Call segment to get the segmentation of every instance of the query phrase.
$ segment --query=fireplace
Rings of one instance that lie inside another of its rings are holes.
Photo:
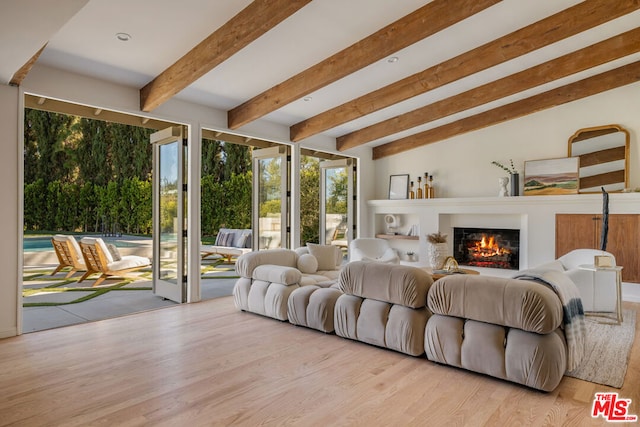
[[[453,231],[454,242],[453,253],[454,257],[459,265],[490,268],[519,270],[519,262],[520,230],[513,229],[472,228],[464,227],[455,227]]]

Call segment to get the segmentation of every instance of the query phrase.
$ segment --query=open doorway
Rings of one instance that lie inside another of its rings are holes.
[[[237,277],[235,273],[235,260],[243,253],[252,250],[252,153],[254,149],[264,147],[266,143],[235,135],[207,130],[202,131],[201,174],[201,284],[200,291],[202,300],[231,295]]]
[[[356,208],[357,204],[356,179],[356,161],[352,158],[334,154],[302,149],[300,164],[300,206],[301,244],[311,243],[330,244],[338,247],[342,250],[345,261],[348,255],[348,245],[356,236]]]
[[[348,244],[355,237],[356,223],[356,159],[303,148],[296,152],[300,155],[298,172],[291,169],[292,147],[284,144],[221,132],[204,130],[202,144],[201,235],[201,299],[231,295],[236,280],[235,263],[239,256],[250,251],[303,246],[309,243],[331,244],[340,247],[346,261]],[[292,243],[291,222],[297,223],[299,229],[299,243]],[[299,205],[294,213],[291,208],[292,192],[299,192]],[[299,172],[296,187],[292,190],[292,176]]]
[[[152,295],[151,269],[149,264],[129,265],[124,276],[111,276],[101,282],[99,273],[84,276],[88,269],[79,244],[84,237],[98,238],[106,245],[110,257],[150,259],[152,255],[152,187],[151,183],[152,165],[150,134],[174,124],[35,96],[26,94],[25,98],[24,203],[24,255],[22,293],[23,297],[23,333],[81,323],[175,304]],[[72,248],[65,254],[63,247]]]

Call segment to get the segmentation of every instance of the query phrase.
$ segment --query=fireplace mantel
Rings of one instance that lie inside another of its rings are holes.
[[[598,214],[602,212],[603,198],[600,193],[575,195],[500,197],[452,198],[392,200],[369,200],[370,229],[366,231],[366,236],[373,236],[384,231],[383,214],[396,214],[403,217],[401,231],[407,231],[412,224],[419,224],[420,234],[418,242],[413,242],[413,249],[419,251],[419,260],[427,260],[427,246],[426,235],[438,231],[451,235],[452,227],[462,224],[469,226],[476,225],[498,227],[506,226],[521,229],[520,269],[531,268],[555,259],[555,214],[560,213],[577,213]],[[610,193],[609,198],[609,213],[614,214],[640,214],[640,193]],[[491,270],[498,275],[513,274],[499,271]]]

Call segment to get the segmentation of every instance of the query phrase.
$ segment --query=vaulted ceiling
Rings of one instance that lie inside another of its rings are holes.
[[[381,158],[635,82],[640,80],[640,0],[565,0],[543,1],[501,0],[254,0],[215,1],[205,0],[20,0],[4,6],[0,21],[0,80],[20,85],[35,62],[119,83],[140,89],[140,110],[148,113],[174,97],[228,111],[228,129],[241,132],[243,126],[255,121],[275,122],[290,128],[290,141],[301,142],[319,135],[329,136],[339,151],[363,145],[373,147],[373,158]],[[116,33],[129,33],[129,41],[119,41]]]

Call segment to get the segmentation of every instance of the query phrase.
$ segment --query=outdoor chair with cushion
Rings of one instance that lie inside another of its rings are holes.
[[[56,235],[52,237],[52,242],[59,264],[51,275],[54,275],[66,267],[72,268],[64,278],[68,278],[79,271],[86,271],[87,269],[81,253],[81,249],[76,240],[73,236],[61,235]]]
[[[110,250],[109,248],[101,238],[94,238],[86,237],[80,240],[81,249],[87,268],[87,272],[82,276],[78,282],[81,282],[93,274],[98,273],[102,273],[101,275],[92,286],[97,286],[110,276],[126,277],[127,273],[151,266],[151,262],[148,258],[139,256],[132,255],[120,256],[115,246]]]

